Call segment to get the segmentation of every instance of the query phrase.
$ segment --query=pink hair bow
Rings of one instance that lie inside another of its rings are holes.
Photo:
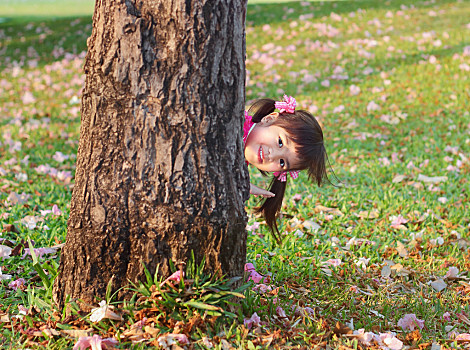
[[[299,172],[301,171],[285,171],[281,172],[274,172],[274,176],[280,181],[282,182],[286,182],[287,177],[287,173],[289,173],[292,178],[295,179],[299,176]]]
[[[275,108],[279,109],[281,113],[285,112],[286,113],[292,114],[295,112],[296,102],[295,98],[291,96],[284,95],[284,101],[282,102],[275,102]]]

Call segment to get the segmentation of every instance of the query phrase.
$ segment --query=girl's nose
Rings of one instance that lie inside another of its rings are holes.
[[[281,148],[275,147],[271,149],[270,148],[269,158],[270,156],[270,161],[274,162],[283,157],[283,151]]]

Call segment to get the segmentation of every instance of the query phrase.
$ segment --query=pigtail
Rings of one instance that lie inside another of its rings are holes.
[[[269,191],[275,194],[274,198],[273,196],[265,199],[261,206],[256,208],[255,212],[263,215],[267,224],[271,231],[273,236],[278,244],[282,243],[281,235],[278,228],[276,219],[281,208],[286,187],[286,182],[279,181],[277,178],[273,177],[270,186]]]
[[[270,114],[275,111],[275,102],[277,101],[270,99],[259,99],[254,102],[249,109],[248,112],[249,115],[252,116],[252,120],[254,123],[258,123],[266,116]]]

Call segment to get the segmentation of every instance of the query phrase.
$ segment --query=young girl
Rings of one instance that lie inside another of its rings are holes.
[[[287,177],[297,178],[300,170],[307,169],[309,178],[319,185],[327,178],[326,167],[327,155],[323,140],[322,130],[318,122],[309,112],[302,110],[295,110],[296,102],[295,98],[284,95],[284,102],[277,102],[271,99],[262,99],[255,101],[245,114],[244,133],[244,139],[245,147],[244,152],[246,161],[260,170],[262,174],[273,173],[273,177],[268,191],[250,184],[250,194],[259,195],[266,198],[263,204],[256,209],[256,213],[262,213],[275,239],[280,243],[281,239],[276,221],[277,215],[280,210],[286,186]]]

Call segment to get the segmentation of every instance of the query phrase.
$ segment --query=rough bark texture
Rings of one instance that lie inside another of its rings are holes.
[[[144,278],[142,261],[152,274],[160,263],[159,273],[163,276],[170,275],[169,260],[177,264],[186,262],[193,250],[198,263],[205,256],[207,271],[235,276],[241,276],[246,254],[246,218],[244,203],[248,196],[248,175],[243,157],[242,130],[244,102],[245,52],[245,22],[246,0],[98,0],[95,9],[92,35],[88,41],[88,52],[85,63],[86,83],[82,100],[82,120],[75,181],[66,243],[62,252],[59,273],[54,286],[55,300],[62,306],[67,295],[90,304],[105,294],[106,286],[112,277],[113,290]]]

